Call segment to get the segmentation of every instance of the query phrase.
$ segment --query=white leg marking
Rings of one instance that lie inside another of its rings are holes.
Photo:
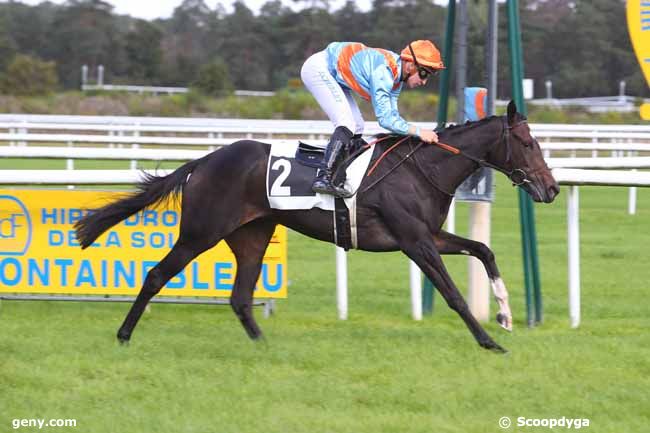
[[[500,324],[503,328],[509,331],[512,331],[512,316],[508,300],[508,293],[505,284],[501,278],[497,278],[491,281],[490,279],[492,289],[497,302],[499,306],[499,312],[503,318],[503,320]]]

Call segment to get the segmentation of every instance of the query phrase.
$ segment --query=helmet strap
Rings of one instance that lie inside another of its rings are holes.
[[[427,75],[431,75],[432,73],[428,71],[418,63],[415,53],[410,43],[409,42],[408,46],[413,59],[413,62],[416,68],[416,71],[419,76],[423,80],[427,78]]]

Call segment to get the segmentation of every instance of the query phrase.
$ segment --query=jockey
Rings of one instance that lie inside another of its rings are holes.
[[[426,84],[429,77],[444,68],[439,51],[430,40],[418,40],[410,43],[398,54],[379,48],[370,48],[360,43],[348,42],[333,42],[324,50],[314,54],[307,59],[301,69],[301,78],[305,86],[312,94],[334,125],[335,129],[328,144],[323,161],[312,187],[314,192],[334,195],[338,197],[349,196],[349,192],[340,186],[333,185],[332,178],[337,166],[345,156],[346,151],[353,140],[360,139],[364,128],[364,121],[357,105],[352,96],[352,92],[371,102],[378,122],[382,127],[396,134],[419,136],[424,142],[432,143],[438,140],[437,134],[432,130],[421,128],[407,122],[400,116],[397,106],[397,100],[404,84],[409,88],[415,88]]]

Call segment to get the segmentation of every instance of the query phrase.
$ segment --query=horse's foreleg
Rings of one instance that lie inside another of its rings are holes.
[[[508,300],[508,292],[497,267],[494,255],[490,248],[483,243],[468,239],[443,231],[434,236],[435,245],[440,254],[463,254],[475,257],[482,262],[486,270],[496,300],[499,307],[499,312],[496,317],[498,323],[506,330],[512,331],[512,315]]]
[[[404,221],[401,226],[402,232],[399,240],[402,251],[417,264],[424,273],[434,284],[452,310],[456,311],[463,320],[481,347],[499,352],[506,352],[487,333],[471,313],[467,304],[448,273],[431,235],[424,224],[414,220]],[[408,231],[403,230],[408,227]]]
[[[274,230],[276,223],[268,220],[255,220],[239,228],[225,238],[237,260],[237,272],[230,302],[233,310],[251,339],[256,340],[262,337],[262,332],[254,319],[252,309],[254,288],[260,273],[263,257]]]
[[[135,327],[143,312],[151,298],[156,295],[167,282],[179,272],[192,260],[208,247],[204,246],[199,248],[195,245],[183,243],[178,241],[167,255],[153,268],[148,273],[141,289],[138,295],[117,334],[118,340],[122,343],[128,342]]]

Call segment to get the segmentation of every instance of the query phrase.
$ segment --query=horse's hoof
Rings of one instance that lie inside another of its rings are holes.
[[[497,344],[495,344],[495,346],[490,348],[491,351],[495,353],[502,354],[507,354],[508,352],[508,350],[504,349],[504,348]]]
[[[513,327],[512,324],[512,319],[501,313],[497,313],[496,318],[497,323],[504,329],[510,332],[512,332]]]
[[[496,353],[506,354],[508,351],[493,341],[487,341],[489,342],[479,344],[482,346],[480,347],[482,347]]]
[[[130,337],[122,334],[118,332],[117,336],[118,342],[119,340],[120,345],[124,346],[128,346],[129,345]]]
[[[256,334],[258,335],[254,335],[250,336],[251,340],[252,340],[256,343],[267,344],[267,341],[264,335],[265,334]]]

